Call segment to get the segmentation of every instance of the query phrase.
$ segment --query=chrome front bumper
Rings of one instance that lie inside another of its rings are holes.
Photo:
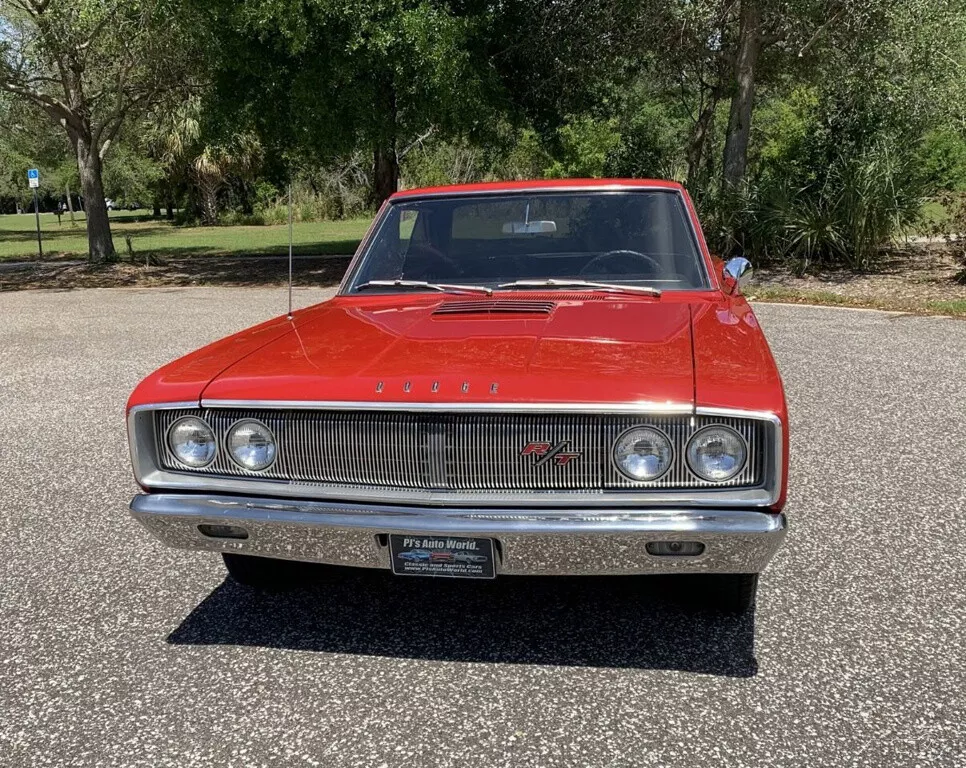
[[[130,505],[133,516],[164,543],[177,548],[237,553],[359,567],[391,568],[386,534],[431,534],[494,538],[497,542],[497,573],[524,575],[588,575],[666,573],[750,573],[762,571],[786,535],[785,516],[763,511],[721,509],[579,510],[489,509],[444,509],[415,507],[381,507],[326,502],[211,495],[162,493],[135,496]],[[699,541],[706,547],[701,555],[683,557],[650,555],[644,546],[650,541]],[[246,530],[247,539],[218,538],[202,534],[199,525],[237,526]]]

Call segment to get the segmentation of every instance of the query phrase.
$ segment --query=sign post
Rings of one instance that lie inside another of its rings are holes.
[[[43,255],[41,233],[39,214],[39,206],[37,190],[39,186],[39,169],[28,169],[27,175],[29,187],[33,190],[33,196],[35,211],[36,224],[39,255],[42,259]]]

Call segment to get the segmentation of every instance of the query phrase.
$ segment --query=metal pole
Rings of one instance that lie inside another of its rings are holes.
[[[39,214],[39,207],[37,189],[34,187],[33,195],[35,211],[38,247],[40,257],[43,257],[41,233]]]
[[[292,186],[290,181],[288,189],[288,220],[289,238],[288,261],[288,318],[292,319],[292,289],[293,271],[292,267],[293,259],[293,224],[292,201]]]

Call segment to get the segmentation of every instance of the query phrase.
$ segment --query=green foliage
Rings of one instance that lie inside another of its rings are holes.
[[[407,153],[402,165],[402,174],[403,184],[407,187],[422,187],[471,182],[486,178],[490,172],[484,151],[464,139],[450,142],[442,141],[426,143]]]
[[[760,263],[788,261],[800,272],[817,267],[843,267],[867,271],[875,266],[882,249],[920,219],[926,186],[916,172],[914,157],[896,152],[894,148],[881,143],[858,155],[843,154],[827,169],[821,179],[796,187],[788,179],[774,176],[718,199],[709,219],[709,238],[719,251],[726,254],[739,250]]]
[[[620,142],[608,154],[605,171],[607,176],[630,178],[661,178],[683,180],[686,173],[683,155],[682,138],[686,133],[686,124],[673,111],[670,105],[652,97],[647,97],[637,101],[621,119],[619,124]]]
[[[551,156],[537,134],[533,129],[528,128],[523,130],[504,152],[499,155],[495,160],[493,168],[493,176],[497,179],[531,179],[540,178],[551,161]]]
[[[544,174],[547,178],[600,177],[605,174],[610,155],[617,150],[621,142],[621,137],[614,120],[601,121],[586,117],[576,117],[556,131],[560,149],[552,163],[545,169]]]
[[[352,182],[352,174],[343,169],[341,173],[336,169],[301,180],[293,185],[292,192],[293,220],[297,222],[319,222],[353,218],[371,213],[367,207],[367,189],[363,179]],[[271,225],[288,223],[288,200],[287,189],[270,197],[269,184],[256,191],[257,199],[253,214],[246,219],[251,223]]]
[[[961,131],[946,126],[929,132],[924,138],[918,154],[922,172],[930,185],[937,190],[948,191],[966,191],[966,135]]]
[[[590,176],[686,178],[713,242],[723,254],[741,247],[757,260],[788,261],[797,266],[874,266],[878,250],[912,225],[922,195],[942,195],[945,227],[959,227],[957,195],[966,191],[966,30],[962,0],[872,0],[862,3],[760,0],[760,51],[745,186],[723,193],[719,187],[743,8],[751,4],[703,0],[667,4],[656,0],[375,0],[365,3],[306,0],[156,0],[104,4],[95,0],[49,0],[51,39],[40,40],[25,11],[35,0],[0,1],[0,62],[17,77],[60,99],[55,50],[97,32],[87,55],[83,94],[98,96],[85,110],[104,150],[103,194],[118,201],[175,202],[183,220],[227,224],[285,224],[288,186],[292,182],[296,221],[312,222],[363,215],[397,183],[409,187],[499,179]],[[0,207],[29,201],[22,171],[39,166],[47,201],[78,187],[77,157],[61,126],[51,122],[50,104],[4,95],[0,87]],[[122,116],[116,108],[137,97]]]
[[[931,223],[925,230],[926,234],[936,237],[941,237],[945,239],[947,247],[951,250],[961,267],[956,276],[958,282],[966,284],[966,231],[966,192],[945,190],[941,192],[932,200],[932,204],[943,211],[942,217]]]
[[[104,166],[104,194],[121,205],[137,202],[144,204],[152,202],[155,196],[154,188],[162,176],[162,170],[158,163],[126,144],[122,143],[116,145]]]
[[[270,182],[265,180],[259,180],[255,185],[254,191],[255,197],[255,205],[256,209],[263,209],[271,205],[274,205],[280,193],[276,186]]]

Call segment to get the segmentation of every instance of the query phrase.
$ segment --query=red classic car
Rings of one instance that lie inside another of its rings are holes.
[[[788,427],[782,383],[761,329],[740,288],[751,268],[741,257],[724,264],[710,256],[688,194],[676,183],[641,180],[565,180],[455,186],[398,192],[380,209],[334,298],[222,339],[160,369],[137,386],[128,403],[129,444],[140,493],[130,504],[135,517],[169,546],[222,552],[230,574],[242,584],[280,588],[299,576],[295,561],[404,570],[403,546],[478,552],[483,576],[522,574],[694,574],[703,594],[728,610],[744,610],[754,602],[759,575],[785,536]],[[468,569],[454,558],[454,576]]]

